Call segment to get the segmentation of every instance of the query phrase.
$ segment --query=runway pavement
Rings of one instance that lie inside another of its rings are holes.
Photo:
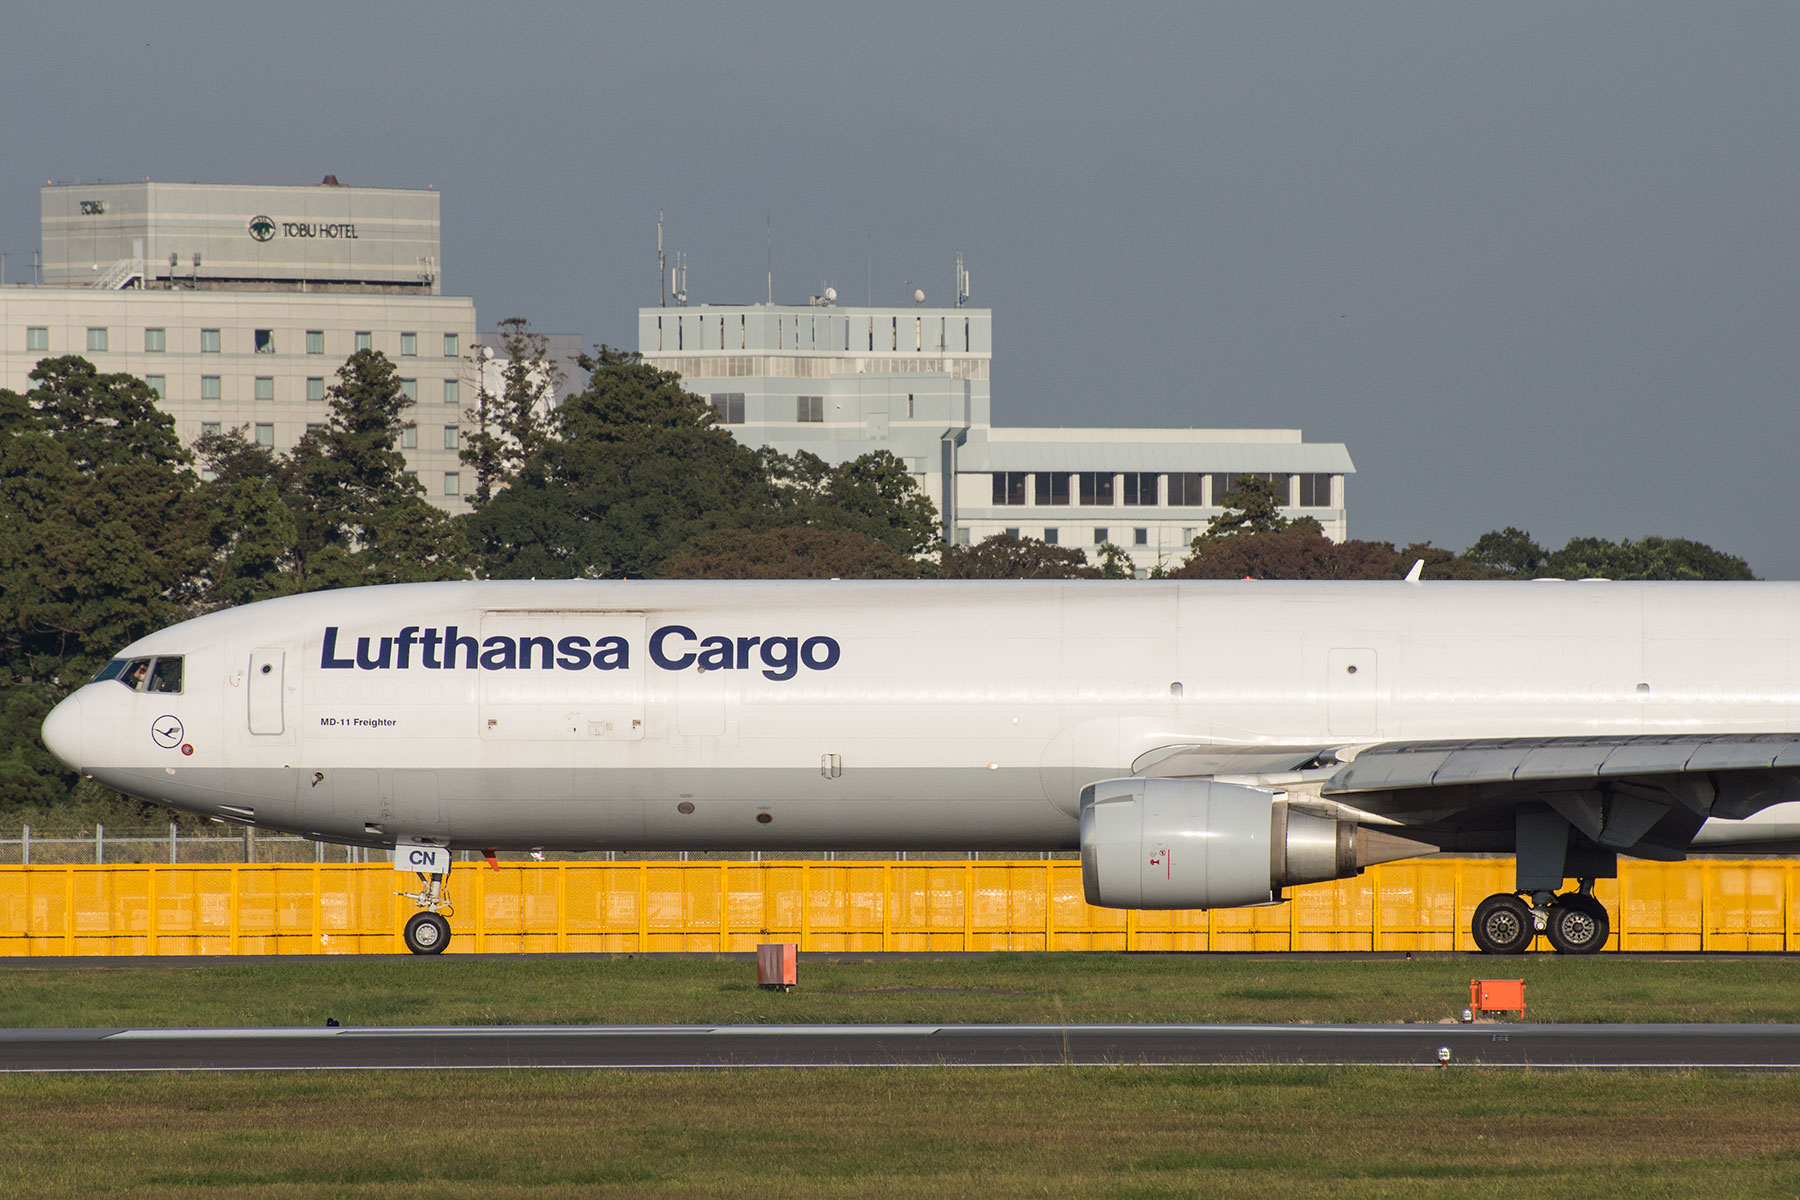
[[[0,1071],[85,1071],[584,1068],[657,1069],[950,1065],[955,1066],[1360,1064],[1436,1068],[1445,1049],[1451,1067],[1800,1069],[1800,1025],[1563,1025],[1523,1024],[1292,1026],[1116,1025],[1016,1025],[373,1027],[201,1029],[0,1029]]]

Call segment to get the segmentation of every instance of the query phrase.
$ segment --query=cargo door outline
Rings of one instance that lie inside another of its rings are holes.
[[[527,637],[547,637],[554,647],[562,638],[577,634],[589,640],[589,649],[602,638],[621,637],[627,649],[627,666],[613,669],[542,667],[541,649],[531,655],[532,668],[479,670],[480,732],[482,739],[603,742],[640,741],[644,737],[646,656],[644,612],[612,610],[561,611],[531,610],[487,610],[481,616],[480,641],[484,651],[491,637],[508,637],[516,643]]]

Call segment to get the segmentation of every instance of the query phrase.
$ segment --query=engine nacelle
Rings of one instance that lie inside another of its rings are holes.
[[[1231,907],[1269,903],[1283,886],[1351,877],[1370,864],[1431,852],[1436,848],[1295,807],[1267,791],[1209,780],[1128,778],[1102,781],[1084,789],[1080,800],[1084,892],[1090,905],[1115,908],[1180,909]]]

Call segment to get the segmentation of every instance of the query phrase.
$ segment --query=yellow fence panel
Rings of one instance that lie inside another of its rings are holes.
[[[1511,885],[1513,865],[1505,859],[1429,859],[1378,866],[1359,878],[1292,889],[1285,904],[1205,911],[1127,911],[1091,908],[1084,901],[1079,863],[1066,860],[544,863],[463,866],[451,876],[453,953],[576,952],[744,952],[765,941],[795,941],[807,952],[1105,950],[1250,952],[1471,950],[1468,925],[1479,900]],[[412,878],[379,864],[0,866],[0,955],[196,955],[400,952]],[[1614,917],[1613,951],[1784,951],[1800,949],[1800,863],[1788,860],[1698,860],[1684,863],[1629,862],[1595,890]]]

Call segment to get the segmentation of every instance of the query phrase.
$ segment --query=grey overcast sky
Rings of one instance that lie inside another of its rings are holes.
[[[405,4],[313,2],[302,5],[167,3],[28,5],[8,14],[0,60],[0,248],[16,281],[36,248],[39,185],[96,178],[311,184],[330,171],[347,184],[440,189],[445,290],[474,296],[484,328],[509,315],[613,345],[635,345],[635,308],[656,302],[655,218],[689,257],[691,301],[744,303],[765,296],[765,221],[773,221],[775,299],[799,304],[828,281],[850,302],[897,303],[914,286],[947,303],[959,250],[995,323],[994,414],[998,424],[1301,427],[1309,439],[1345,441],[1359,468],[1349,487],[1352,536],[1462,548],[1487,529],[1516,524],[1552,546],[1574,535],[1692,537],[1744,556],[1766,578],[1800,578],[1794,458],[1800,335],[1800,5],[1790,3],[1222,4]]]

